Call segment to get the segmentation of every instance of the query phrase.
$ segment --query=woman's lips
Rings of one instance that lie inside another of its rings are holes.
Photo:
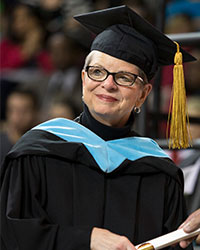
[[[98,95],[100,94],[96,95],[99,99],[104,101],[107,102],[116,102],[117,100],[117,99],[111,96],[105,95],[100,95],[102,94]]]

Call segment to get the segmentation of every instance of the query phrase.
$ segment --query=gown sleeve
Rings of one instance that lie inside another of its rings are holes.
[[[2,249],[39,250],[46,250],[89,249],[90,241],[90,236],[92,228],[86,227],[77,227],[72,225],[68,226],[64,226],[51,219],[46,211],[48,205],[46,185],[46,176],[43,158],[36,156],[21,156],[19,158],[7,161],[3,167],[4,171],[1,186],[1,245]],[[55,208],[56,206],[56,196],[59,194],[51,194],[55,196]],[[58,207],[56,213],[60,212]]]

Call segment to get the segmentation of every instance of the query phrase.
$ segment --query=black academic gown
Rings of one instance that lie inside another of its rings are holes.
[[[171,160],[161,157],[146,156],[133,161],[126,159],[113,171],[108,173],[102,171],[93,157],[84,144],[65,140],[50,132],[34,129],[25,134],[8,155],[2,168],[1,183],[1,248],[8,250],[79,250],[90,249],[90,236],[93,227],[105,228],[115,233],[127,236],[135,245],[164,234],[176,229],[186,217],[185,203],[183,196],[183,180],[181,170],[175,166]],[[123,129],[111,135],[108,131],[107,136],[119,137],[124,133]],[[88,119],[86,115],[85,124],[89,126]],[[126,125],[126,135],[130,134]],[[106,130],[104,126],[99,131]],[[176,249],[180,249],[177,244]]]

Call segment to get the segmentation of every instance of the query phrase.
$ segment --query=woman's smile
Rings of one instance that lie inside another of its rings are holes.
[[[97,94],[96,96],[101,100],[105,102],[109,102],[110,103],[118,101],[116,98],[108,95],[102,94]]]

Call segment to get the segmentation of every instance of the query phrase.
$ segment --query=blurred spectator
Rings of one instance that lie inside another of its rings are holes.
[[[191,18],[196,30],[200,30],[200,1],[198,0],[171,0],[173,1],[168,1],[168,3],[166,7],[166,16],[167,20],[172,17],[180,14],[184,14],[190,17]]]
[[[95,0],[93,1],[94,5],[94,10],[99,10],[111,7],[114,7],[112,2],[114,1],[104,0]]]
[[[60,118],[58,117],[70,119],[72,120],[76,118],[76,113],[77,113],[72,101],[63,94],[64,95],[60,94],[62,95],[55,96],[51,103],[50,104],[48,112],[48,116],[47,119]]]
[[[9,95],[13,90],[14,89],[19,85],[18,81],[11,81],[3,79],[0,79],[0,121],[4,121],[5,119],[6,113],[5,115],[6,111],[6,102],[7,98]]]
[[[186,33],[190,32],[194,32],[196,31],[192,18],[188,15],[184,13],[180,13],[178,14],[173,16],[167,19],[165,26],[165,33],[169,34]]]
[[[80,28],[80,24],[74,20],[73,16],[77,14],[79,14],[89,12],[93,9],[93,4],[91,0],[63,0],[63,8],[64,20],[64,24],[65,30],[66,32],[78,29]]]
[[[200,118],[200,95],[192,95],[194,96],[189,96],[187,99],[188,107],[188,111],[189,117],[193,118]],[[194,140],[199,139],[200,139],[200,123],[191,123],[190,121],[190,127],[191,135]]]
[[[43,21],[43,22],[46,32],[50,35],[61,30],[63,26],[63,12],[64,0],[37,0],[37,5],[39,9],[41,18]],[[29,1],[31,0],[26,0]]]
[[[187,67],[185,73],[186,88],[188,95],[199,95],[200,97],[200,45],[198,46],[196,46],[192,51],[193,56],[197,58],[197,61],[190,63],[192,64],[187,64]],[[200,100],[199,101],[200,103]]]
[[[12,10],[11,15],[9,19],[9,32],[7,37],[2,38],[0,46],[1,54],[0,53],[1,68],[3,71],[7,70],[18,69],[24,67],[30,67],[37,68],[47,73],[52,70],[52,65],[50,59],[46,50],[44,50],[45,32],[37,12],[35,8],[23,4],[19,4],[14,6]]]
[[[72,37],[78,41],[83,46],[89,49],[93,38],[92,34],[79,23],[74,18],[75,15],[78,14],[89,12],[96,9],[92,0],[63,0],[63,7],[62,11],[63,15],[63,28],[62,30],[71,37]]]
[[[73,16],[77,14],[88,12],[93,9],[93,7],[92,0],[37,0],[37,5],[40,11],[41,19],[42,17],[45,27],[45,28],[49,35],[51,35],[62,30],[63,30],[67,33],[74,33],[78,32],[79,29],[83,30],[79,23],[74,20]],[[29,2],[31,1],[29,0],[23,0]]]
[[[0,24],[0,39],[6,35],[8,29],[7,25],[8,27],[7,16],[5,10],[5,8],[4,3],[0,0],[0,17],[1,15]]]
[[[38,123],[38,101],[37,96],[33,90],[29,89],[16,89],[8,96],[6,104],[6,120],[1,129],[0,136],[0,141],[1,145],[0,150],[0,162],[2,162],[4,158],[7,153],[11,148],[24,133]]]
[[[83,60],[85,56],[85,51],[79,44],[69,37],[63,33],[56,33],[49,38],[48,45],[50,54],[55,70],[51,76],[47,88],[46,95],[44,101],[44,110],[49,110],[49,103],[51,103],[52,99],[59,94],[64,93],[68,99],[69,98],[73,97],[73,101],[79,112],[82,110],[82,103],[80,102],[81,98],[81,70],[83,66]]]
[[[44,7],[46,9],[51,10],[55,10],[60,8],[63,3],[64,0],[39,0],[40,5]]]
[[[134,1],[130,0],[123,0],[123,4],[127,5],[135,11],[135,12],[143,17],[151,23],[153,23],[153,21],[152,12],[148,10],[150,9],[144,4],[144,1],[138,0]]]

